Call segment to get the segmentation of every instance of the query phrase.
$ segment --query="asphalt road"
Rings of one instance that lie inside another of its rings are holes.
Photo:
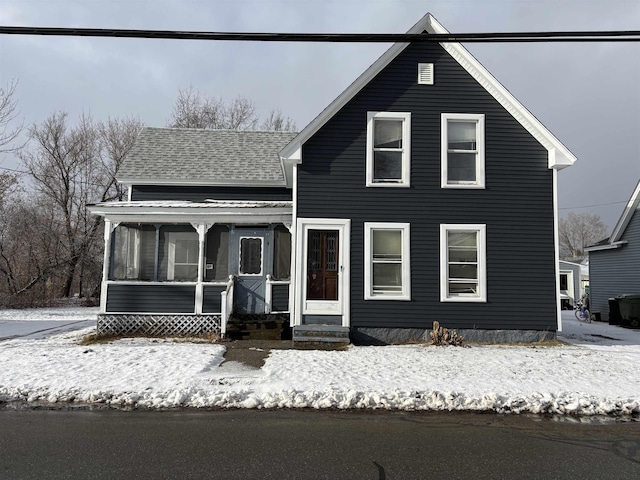
[[[269,411],[155,412],[88,411],[17,411],[0,409],[0,479],[390,479],[640,479],[640,422],[611,422],[588,424],[517,415],[363,412]]]

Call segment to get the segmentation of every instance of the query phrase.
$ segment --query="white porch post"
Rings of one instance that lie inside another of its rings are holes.
[[[192,224],[192,225],[196,230],[198,232],[199,242],[198,275],[197,280],[195,296],[195,315],[201,315],[203,311],[203,285],[204,273],[205,247],[206,235],[208,231],[214,224]]]
[[[119,222],[112,222],[105,218],[104,223],[104,254],[102,278],[99,313],[106,313],[107,295],[107,284],[111,260],[111,239],[113,230],[118,226]]]

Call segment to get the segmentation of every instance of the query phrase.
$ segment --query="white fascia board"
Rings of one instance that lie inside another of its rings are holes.
[[[576,157],[530,112],[465,48],[460,43],[452,42],[439,44],[475,79],[535,138],[549,151],[549,168],[561,169],[571,165],[576,161]],[[284,158],[294,158],[301,161],[301,146],[314,134],[400,53],[407,47],[410,43],[396,43],[389,49],[328,106],[279,153]],[[424,17],[411,28],[407,33],[413,34],[425,31],[432,34],[450,34],[431,14],[427,13]]]
[[[587,246],[584,250],[587,252],[599,251],[604,250],[608,250],[620,248],[628,243],[627,241],[618,241],[620,242],[615,242],[603,245],[588,247]]]
[[[117,223],[151,223],[166,224],[211,223],[248,224],[260,224],[291,223],[292,215],[265,214],[261,215],[249,214],[242,215],[234,214],[195,215],[191,214],[185,215],[170,215],[159,213],[152,213],[140,215],[130,214],[119,214],[115,213],[106,215],[105,218]]]
[[[171,208],[126,207],[89,206],[87,207],[92,214],[104,217],[112,222],[125,223],[198,223],[202,222],[213,223],[292,223],[292,208],[237,208],[233,209],[185,208]]]
[[[214,181],[198,180],[176,179],[141,178],[134,178],[124,177],[117,179],[118,183],[129,185],[149,185],[172,186],[222,186],[245,187],[261,187],[265,186],[270,187],[287,187],[286,181],[275,181],[271,180],[267,181],[254,180],[250,181],[246,180],[218,180]]]
[[[640,205],[640,181],[639,181],[619,220],[614,228],[610,238],[612,242],[618,241],[624,232],[635,212],[636,213]]]

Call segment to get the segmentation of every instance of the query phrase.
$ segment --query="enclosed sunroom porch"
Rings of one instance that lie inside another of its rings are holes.
[[[105,218],[104,264],[98,332],[105,335],[132,334],[161,335],[226,334],[228,321],[232,314],[260,316],[278,314],[285,315],[289,313],[291,249],[291,202],[287,201],[209,201],[197,202],[124,202],[89,205],[92,213]]]

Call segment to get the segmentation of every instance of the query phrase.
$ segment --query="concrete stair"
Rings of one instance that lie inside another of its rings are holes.
[[[232,315],[227,325],[227,329],[226,338],[233,340],[283,340],[287,339],[289,328],[289,319],[281,315],[250,315],[240,316]]]
[[[331,343],[339,343],[346,344],[350,343],[349,336],[349,328],[336,325],[302,325],[293,327],[293,342],[308,342]]]

